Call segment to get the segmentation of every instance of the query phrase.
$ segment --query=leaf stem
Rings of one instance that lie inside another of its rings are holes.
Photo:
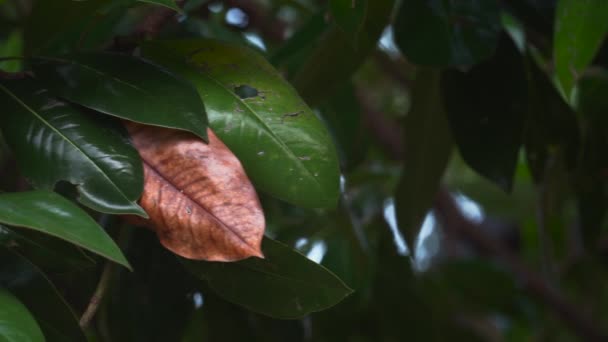
[[[107,261],[102,272],[100,279],[94,292],[82,316],[81,316],[79,324],[83,329],[88,326],[95,315],[110,285],[114,275],[118,271],[119,265],[111,261]],[[128,245],[132,231],[129,227],[120,227],[117,244],[124,251]],[[103,221],[107,219],[109,215],[102,215],[99,221]]]
[[[87,327],[92,319],[96,313],[110,282],[110,280],[117,266],[112,262],[106,262],[100,279],[94,293],[91,298],[87,307],[80,320],[80,325],[83,329]]]

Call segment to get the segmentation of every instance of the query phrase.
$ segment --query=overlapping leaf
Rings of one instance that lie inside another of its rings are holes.
[[[522,57],[513,42],[504,34],[493,58],[477,65],[468,71],[449,70],[442,74],[442,93],[448,118],[453,136],[463,158],[474,170],[491,180],[505,191],[510,191],[521,144],[527,108],[527,87]]]
[[[186,258],[216,261],[234,261],[252,256],[263,257],[260,248],[265,226],[264,216],[255,190],[249,181],[239,161],[211,130],[208,131],[209,143],[205,143],[199,138],[186,132],[132,123],[127,123],[130,135],[144,162],[144,172],[145,178],[144,191],[140,203],[150,216],[150,223],[156,231],[162,244],[175,253]]]
[[[58,194],[48,191],[29,191],[31,192],[7,193],[0,194],[0,222],[11,226],[20,227],[36,230],[68,241],[127,267],[131,268],[120,250],[109,236],[82,210]]]
[[[605,38],[608,31],[608,2],[601,0],[560,0],[556,9],[554,45],[555,66],[557,77],[568,101],[572,100],[572,88],[580,76],[595,56]]]
[[[364,22],[359,33],[356,46],[350,41],[341,28],[332,25],[315,39],[312,43],[314,47],[299,66],[297,72],[294,76],[293,81],[294,86],[309,105],[314,106],[321,104],[331,96],[344,82],[348,81],[355,72],[364,62],[370,53],[377,48],[378,41],[383,31],[390,23],[390,17],[395,4],[395,0],[385,0],[381,1],[367,1],[367,9]]]
[[[263,251],[266,259],[253,258],[233,263],[219,263],[183,260],[184,264],[189,271],[207,281],[210,287],[219,295],[229,301],[243,306],[252,311],[282,319],[295,318],[331,307],[347,297],[352,291],[338,278],[334,274],[295,251],[279,242],[266,238],[263,242]]]
[[[15,253],[0,249],[0,287],[6,287],[20,299],[35,316],[47,341],[59,341],[82,342],[87,340],[78,323],[78,319],[69,305],[43,272],[35,265],[25,258]]]
[[[472,65],[491,56],[495,49],[501,28],[498,4],[496,0],[468,0],[450,1],[428,0],[403,0],[394,25],[396,43],[409,60],[417,64],[436,67]]]
[[[141,194],[143,183],[141,163],[137,154],[128,141],[126,134],[120,134],[120,126],[107,118],[97,117],[73,106],[50,97],[46,91],[35,85],[33,81],[25,79],[0,84],[0,98],[4,111],[0,119],[4,137],[12,149],[19,165],[21,173],[37,188],[51,189],[60,181],[64,180],[76,185],[79,195],[78,200],[83,204],[98,211],[115,214],[134,214],[145,216],[146,214],[135,202]]]
[[[202,102],[192,85],[161,68],[148,62],[130,56],[111,53],[81,53],[58,58],[45,58],[36,60],[33,66],[36,75],[48,88],[53,93],[68,100],[100,112],[137,122],[164,127],[186,130],[206,139],[207,120]]]
[[[283,200],[306,207],[331,207],[336,204],[338,196],[338,163],[335,149],[325,128],[316,116],[299,97],[292,87],[262,57],[250,50],[211,40],[190,39],[186,40],[153,42],[142,46],[143,54],[193,82],[204,100],[211,126],[216,133],[239,158],[254,183],[259,188]]]

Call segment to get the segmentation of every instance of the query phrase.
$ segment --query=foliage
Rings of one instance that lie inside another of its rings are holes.
[[[607,340],[608,299],[602,285],[607,282],[608,112],[608,7],[603,0],[381,0],[187,0],[0,0],[0,339],[10,341],[244,341],[440,341],[447,340],[562,341]]]

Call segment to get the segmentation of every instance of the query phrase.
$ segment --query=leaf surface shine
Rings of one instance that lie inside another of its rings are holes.
[[[66,181],[76,186],[79,195],[77,200],[84,205],[98,211],[111,214],[133,214],[145,216],[144,211],[135,203],[141,194],[143,184],[142,169],[136,150],[129,144],[126,134],[120,125],[103,116],[96,116],[87,110],[55,99],[30,79],[0,83],[0,101],[3,111],[0,120],[3,135],[13,152],[22,173],[35,188],[51,190],[61,181]]]
[[[207,144],[193,134],[186,132],[128,122],[126,126],[144,163],[144,191],[140,203],[150,216],[150,221],[146,224],[155,230],[162,244],[168,249],[185,258],[213,261],[234,261],[254,256],[262,258],[261,243],[265,227],[264,215],[257,195],[239,161],[212,131],[208,130],[209,143]]]

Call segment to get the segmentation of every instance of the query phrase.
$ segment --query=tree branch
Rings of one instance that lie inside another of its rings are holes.
[[[544,280],[531,270],[514,254],[500,242],[488,236],[479,225],[469,220],[463,215],[452,196],[446,189],[442,188],[437,195],[435,202],[435,207],[439,218],[442,222],[447,233],[463,237],[472,242],[505,264],[513,274],[521,280],[526,291],[542,301],[556,313],[558,317],[576,333],[586,341],[608,341],[608,334],[598,329],[599,325],[593,323],[590,318],[585,316],[581,310],[565,299],[561,295],[556,289],[548,285]]]

